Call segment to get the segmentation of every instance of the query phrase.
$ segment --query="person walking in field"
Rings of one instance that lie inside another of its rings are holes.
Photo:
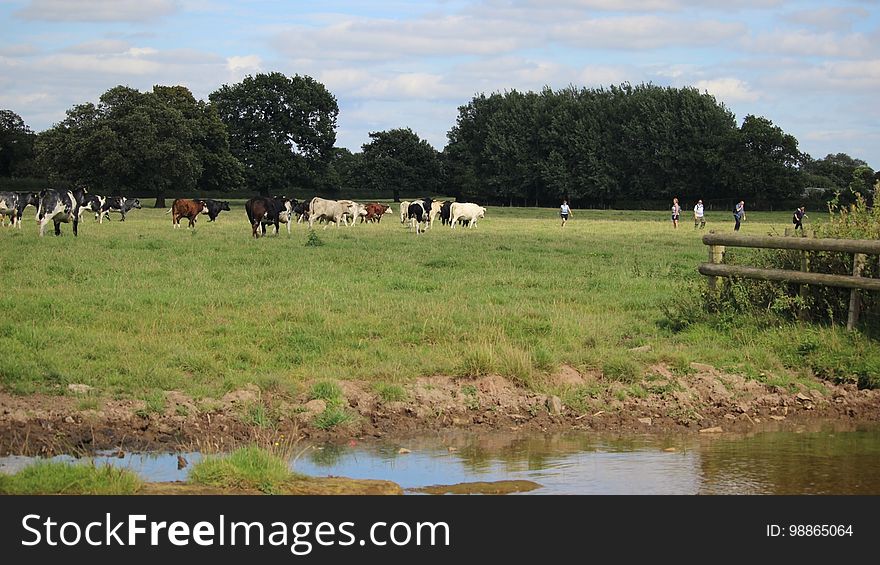
[[[803,234],[803,219],[807,216],[805,212],[805,207],[801,206],[794,211],[792,218],[792,222],[794,225],[794,231],[800,230]]]
[[[680,216],[681,211],[681,207],[679,204],[678,198],[673,198],[672,213],[672,219],[673,227],[676,228],[678,227],[678,223]]]
[[[742,221],[745,220],[744,202],[742,199],[735,207],[734,211],[734,215],[735,223],[734,231],[739,231],[740,227]]]
[[[564,200],[560,208],[560,214],[562,221],[561,227],[565,227],[567,221],[571,215],[571,211],[566,199]]]
[[[694,227],[696,230],[699,225],[699,229],[703,229],[706,224],[704,216],[704,206],[700,198],[694,208]]]

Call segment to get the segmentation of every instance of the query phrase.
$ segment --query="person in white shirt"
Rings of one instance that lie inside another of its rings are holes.
[[[673,228],[677,228],[681,212],[681,207],[677,198],[673,198],[672,215]]]
[[[566,200],[564,200],[560,208],[560,215],[562,219],[562,223],[561,226],[564,227],[567,221],[571,214],[570,208]]]
[[[695,230],[698,226],[702,230],[706,224],[704,216],[704,206],[702,200],[698,200],[698,201],[694,208],[694,224]]]

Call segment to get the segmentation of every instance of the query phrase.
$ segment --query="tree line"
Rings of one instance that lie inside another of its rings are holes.
[[[335,147],[338,101],[321,83],[307,76],[268,73],[249,76],[234,85],[223,85],[202,102],[183,86],[156,86],[146,93],[122,85],[110,89],[95,103],[84,103],[67,110],[65,118],[43,132],[34,133],[13,110],[0,110],[0,186],[13,179],[38,178],[52,186],[83,185],[98,193],[156,196],[158,206],[165,206],[164,196],[199,192],[322,195],[365,193],[399,200],[402,196],[443,195],[489,204],[555,206],[564,198],[578,207],[624,207],[672,199],[717,201],[745,199],[758,208],[802,198],[806,189],[826,199],[835,193],[872,195],[877,176],[867,163],[839,152],[818,160],[799,150],[797,139],[764,117],[747,115],[740,125],[732,112],[712,96],[696,89],[624,84],[607,88],[585,88],[480,94],[458,109],[458,116],[447,135],[447,144],[440,152],[407,127],[371,133],[359,152]]]

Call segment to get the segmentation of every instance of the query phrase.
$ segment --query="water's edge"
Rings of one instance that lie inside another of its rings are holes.
[[[451,433],[396,440],[321,444],[297,446],[298,455],[290,462],[291,469],[312,476],[342,476],[357,479],[381,479],[395,482],[405,489],[473,482],[531,481],[542,486],[521,494],[880,494],[880,427],[855,431],[765,432],[735,435],[608,436],[581,432],[560,434],[475,433]],[[61,455],[52,460],[91,462],[128,468],[148,482],[186,481],[189,470],[203,456],[198,452],[175,453],[105,453],[81,459]],[[35,460],[29,456],[0,457],[0,473],[13,473]]]

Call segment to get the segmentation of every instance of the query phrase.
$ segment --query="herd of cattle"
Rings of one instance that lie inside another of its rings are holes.
[[[83,187],[66,191],[49,189],[38,192],[0,192],[0,217],[5,225],[8,218],[20,228],[23,212],[27,206],[36,206],[40,237],[44,235],[45,227],[50,221],[54,223],[55,235],[61,235],[60,223],[72,223],[74,235],[78,235],[78,225],[83,212],[95,213],[95,221],[102,222],[112,212],[120,213],[122,222],[129,210],[142,208],[139,199],[119,196],[105,197],[89,194]],[[311,229],[315,222],[326,223],[325,229],[331,224],[352,226],[357,222],[380,222],[382,217],[393,212],[390,206],[374,202],[365,205],[349,200],[332,200],[316,197],[307,202],[283,197],[254,197],[245,202],[245,210],[255,238],[265,235],[267,225],[274,225],[274,234],[278,234],[280,224],[285,223],[290,235],[292,222],[302,223],[306,221]],[[476,226],[477,219],[484,217],[486,209],[478,204],[435,200],[426,198],[409,202],[401,202],[399,217],[402,224],[408,223],[417,234],[431,228],[438,217],[444,225],[449,224],[453,229],[458,222],[471,228]],[[172,216],[172,225],[179,228],[181,219],[187,218],[189,227],[194,227],[197,217],[202,214],[208,215],[210,221],[215,221],[220,212],[230,210],[228,202],[208,199],[176,199],[168,211]]]

